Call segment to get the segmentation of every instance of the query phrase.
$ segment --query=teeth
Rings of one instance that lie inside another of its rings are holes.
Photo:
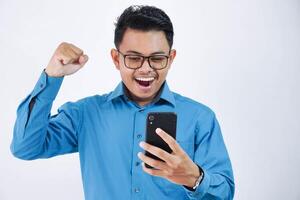
[[[136,78],[136,80],[143,81],[153,81],[154,79],[154,77],[150,77],[146,78],[138,77],[140,78]]]

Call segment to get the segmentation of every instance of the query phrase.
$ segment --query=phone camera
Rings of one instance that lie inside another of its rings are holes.
[[[153,121],[154,120],[154,116],[152,115],[149,116],[149,121]]]

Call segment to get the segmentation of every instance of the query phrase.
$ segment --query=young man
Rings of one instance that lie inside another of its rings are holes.
[[[11,149],[12,153],[20,159],[31,160],[41,158],[47,158],[68,153],[79,152],[84,191],[86,200],[113,199],[149,199],[153,200],[207,199],[232,199],[234,194],[234,180],[230,161],[215,114],[208,107],[175,93],[171,92],[166,82],[166,77],[177,52],[172,48],[173,38],[173,26],[168,16],[160,9],[149,6],[131,6],[124,11],[117,21],[114,40],[116,48],[111,50],[111,57],[123,80],[111,93],[84,98],[76,102],[68,102],[58,109],[58,114],[50,117],[50,109],[65,76],[75,73],[89,60],[80,48],[68,43],[63,43],[59,45],[46,68],[42,73],[33,91],[20,105],[17,111],[17,117]],[[177,133],[176,140],[160,129],[156,130],[157,134],[173,149],[170,153],[144,142],[146,117],[148,112],[175,112],[177,116]],[[162,161],[152,159],[144,154],[144,150],[159,157]],[[155,168],[145,168],[146,163]]]

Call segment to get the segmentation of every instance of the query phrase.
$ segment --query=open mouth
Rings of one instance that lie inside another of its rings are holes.
[[[140,86],[145,87],[149,87],[154,80],[154,77],[150,77],[146,78],[135,78],[135,80]]]

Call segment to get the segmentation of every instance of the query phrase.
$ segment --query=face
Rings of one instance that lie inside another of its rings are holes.
[[[129,93],[130,98],[137,103],[142,106],[147,104],[151,102],[155,97],[165,80],[169,69],[176,55],[176,50],[170,50],[167,40],[163,31],[143,31],[131,29],[127,29],[119,46],[120,53],[115,49],[111,49],[111,55],[114,63],[116,67],[120,72],[121,77],[123,82],[127,88]],[[139,55],[146,56],[161,55],[165,55],[169,56],[167,64],[165,68],[159,70],[153,69],[150,66],[146,58],[141,68],[135,69],[130,69],[126,67],[124,62],[124,58],[121,53],[125,55]]]

